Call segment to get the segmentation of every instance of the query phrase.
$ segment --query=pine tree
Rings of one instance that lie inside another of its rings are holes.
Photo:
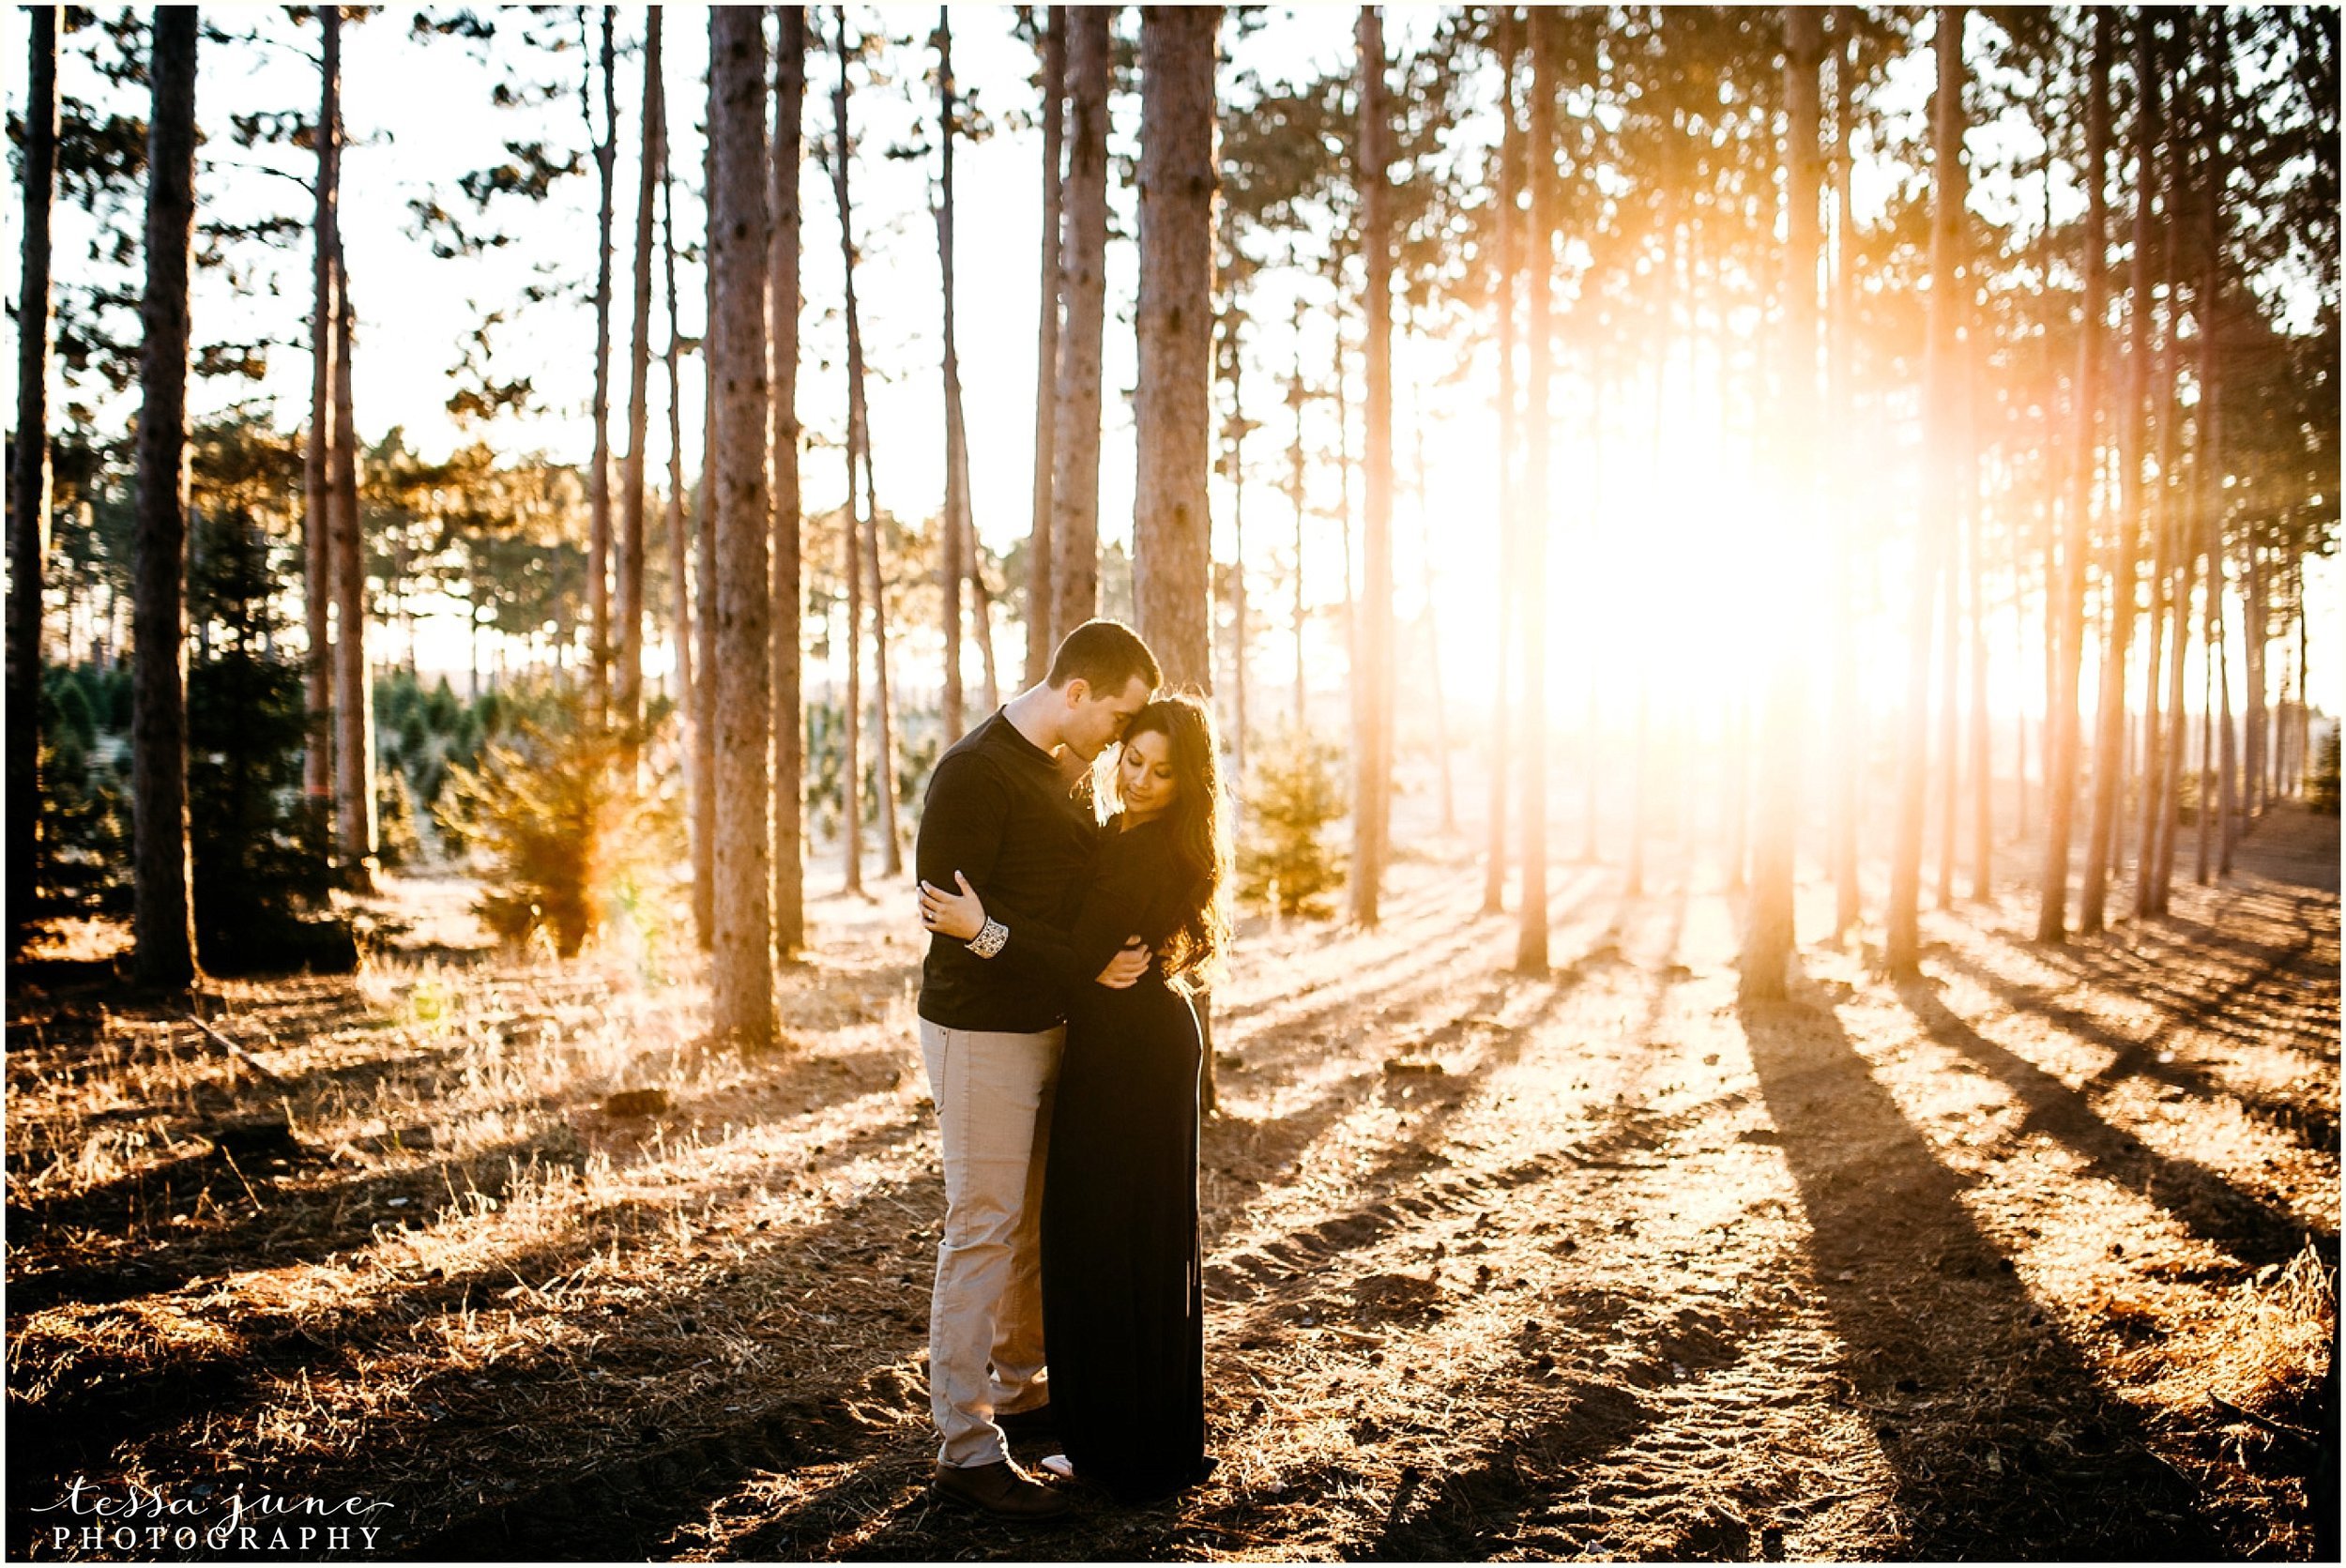
[[[1101,353],[1105,313],[1106,135],[1111,8],[1101,7],[1068,7],[1068,138],[1062,262],[1065,316],[1059,346],[1053,460],[1051,542],[1052,627],[1060,634],[1098,614],[1098,479],[1101,429]]]
[[[755,8],[718,8],[710,13],[710,96],[708,113],[713,162],[708,237],[716,306],[710,321],[709,351],[718,384],[712,412],[717,465],[708,486],[719,561],[713,714],[717,735],[712,1028],[719,1036],[748,1046],[770,1043],[775,1033],[769,872],[771,806],[768,763],[769,708],[769,419],[767,299],[769,233],[765,56],[762,10]]]
[[[138,423],[133,616],[134,657],[133,755],[135,899],[133,927],[137,975],[145,985],[183,988],[198,977],[192,921],[184,669],[187,512],[186,398],[190,330],[188,289],[194,199],[197,9],[161,7],[154,13],[149,79],[153,95],[147,139],[148,191]]]
[[[8,829],[6,903],[10,953],[22,948],[34,915],[40,811],[38,774],[40,691],[43,676],[42,605],[49,551],[51,480],[48,392],[52,316],[50,226],[54,190],[57,128],[55,11],[42,7],[32,11],[23,149],[23,222],[22,280],[19,312],[18,400],[8,497],[8,590],[6,654],[8,721],[7,737]]]

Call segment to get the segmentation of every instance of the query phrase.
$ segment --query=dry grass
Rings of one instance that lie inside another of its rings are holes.
[[[1216,1009],[1223,1107],[1204,1135],[1212,1483],[1172,1505],[1122,1512],[1089,1499],[1051,1537],[970,1520],[929,1502],[924,1319],[942,1189],[912,1027],[914,950],[892,905],[818,899],[819,960],[785,976],[785,1049],[746,1057],[706,1044],[690,965],[651,936],[568,966],[464,956],[458,888],[411,889],[417,948],[349,979],[232,984],[205,997],[206,1031],[102,982],[18,984],[10,1000],[8,1371],[11,1492],[29,1500],[75,1474],[179,1490],[250,1475],[276,1489],[380,1497],[398,1550],[447,1557],[1612,1558],[2311,1555],[2336,1434],[2337,896],[2250,867],[2232,892],[2180,891],[2172,920],[2060,951],[2020,941],[2025,897],[1931,919],[1927,984],[1887,986],[1858,951],[1811,951],[1793,1005],[1744,1012],[1733,1000],[1734,912],[1712,865],[1656,853],[1644,900],[1602,868],[1557,868],[1555,974],[1508,975],[1511,921],[1479,918],[1464,848],[1424,839],[1373,934],[1306,921],[1253,925]]]

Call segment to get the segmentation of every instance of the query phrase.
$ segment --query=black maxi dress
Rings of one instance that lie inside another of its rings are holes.
[[[1078,1478],[1128,1503],[1162,1499],[1206,1475],[1197,1179],[1201,1035],[1191,1002],[1153,967],[1130,988],[1117,991],[1085,980],[1074,987],[1050,1128],[1041,1226],[1042,1288],[1051,1397],[1061,1444]],[[1094,977],[1133,934],[1158,947],[1179,923],[1187,890],[1167,828],[1160,821],[1104,834],[1069,940],[1077,973]]]

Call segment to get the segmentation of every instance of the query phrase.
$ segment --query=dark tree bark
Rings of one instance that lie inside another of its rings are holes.
[[[607,708],[612,651],[610,578],[613,536],[610,497],[610,323],[613,291],[613,247],[617,121],[615,7],[602,7],[599,61],[604,105],[603,136],[593,145],[600,184],[597,289],[595,298],[597,329],[592,411],[594,448],[588,481],[590,518],[588,585],[590,617],[590,708],[600,723]],[[590,63],[581,92],[582,115],[592,137],[591,86],[596,68]]]
[[[1355,746],[1354,809],[1350,914],[1363,926],[1376,926],[1388,845],[1392,738],[1393,557],[1392,230],[1390,101],[1380,18],[1375,7],[1363,7],[1356,26],[1360,114],[1354,176],[1361,202],[1360,232],[1364,262],[1365,367],[1362,601],[1354,645],[1353,678],[1364,719]]]
[[[1031,519],[1028,564],[1027,625],[1024,680],[1029,686],[1044,679],[1055,645],[1053,612],[1053,532],[1055,448],[1063,282],[1061,272],[1064,140],[1066,107],[1068,7],[1045,7],[1041,115],[1044,143],[1044,201]]]
[[[1110,74],[1108,7],[1067,8],[1069,123],[1062,264],[1065,318],[1059,348],[1052,497],[1052,628],[1058,638],[1098,613],[1098,476],[1101,432],[1101,350],[1104,328],[1104,255],[1107,221],[1105,134]]]
[[[2083,296],[2072,482],[2051,634],[2058,645],[2056,681],[2047,735],[2046,831],[2036,936],[2039,941],[2059,943],[2066,938],[2068,865],[2078,784],[2079,743],[2079,689],[2084,645],[2084,601],[2092,514],[2099,470],[2097,430],[2102,366],[2102,318],[2105,307],[2109,104],[2111,54],[2111,12],[2096,9],[2086,107],[2086,203],[2082,256]]]
[[[1212,690],[1209,484],[1211,463],[1211,363],[1215,44],[1222,12],[1215,7],[1147,7],[1141,14],[1142,125],[1138,212],[1140,263],[1136,318],[1137,373],[1135,409],[1136,458],[1134,563],[1135,628],[1155,652],[1169,689]]]
[[[1787,235],[1781,299],[1784,328],[1782,393],[1788,509],[1796,517],[1814,507],[1812,433],[1815,412],[1819,315],[1817,293],[1820,187],[1819,71],[1824,53],[1818,9],[1794,5],[1785,9],[1786,175]],[[1775,648],[1767,686],[1757,838],[1741,967],[1741,995],[1752,1001],[1781,1000],[1794,943],[1793,871],[1800,711],[1799,673],[1789,647]]]
[[[371,675],[366,538],[358,497],[358,455],[353,388],[355,318],[346,257],[338,234],[335,259],[337,342],[334,357],[335,440],[328,452],[328,479],[333,499],[333,577],[336,605],[335,675],[337,805],[346,877],[357,890],[373,891],[375,881],[379,831],[374,780],[375,729]]]
[[[22,948],[34,915],[39,835],[38,758],[40,693],[43,669],[42,608],[49,544],[51,468],[47,399],[51,321],[51,216],[54,191],[57,125],[55,11],[38,7],[29,12],[30,38],[23,152],[23,229],[19,321],[18,399],[8,500],[9,591],[6,652],[8,706],[8,867],[6,898],[10,952]]]
[[[334,351],[338,341],[335,256],[339,247],[338,189],[341,137],[339,104],[341,7],[328,5],[318,9],[321,31],[321,108],[313,134],[317,161],[314,176],[312,405],[304,464],[305,623],[308,642],[305,682],[310,726],[304,756],[304,790],[311,799],[330,812],[333,793],[333,673],[330,617],[333,600],[333,510],[329,458],[338,438],[333,419]]]
[[[647,12],[644,79],[642,151],[633,253],[633,309],[630,360],[629,451],[624,469],[616,589],[618,626],[616,708],[619,724],[631,735],[641,719],[646,530],[647,442],[648,432],[649,356],[648,340],[651,320],[653,236],[660,171],[664,161],[665,117],[662,67],[662,7],[652,6]]]
[[[1909,978],[1920,974],[1919,902],[1922,845],[1929,757],[1927,733],[1933,609],[1950,571],[1954,528],[1950,464],[1955,409],[1953,358],[1962,175],[1960,166],[1963,126],[1961,45],[1968,8],[1945,5],[1938,8],[1936,50],[1938,86],[1934,115],[1932,272],[1925,372],[1933,470],[1925,486],[1925,514],[1913,576],[1910,614],[1909,682],[1884,959],[1893,977]]]
[[[2125,769],[2127,658],[2135,609],[2138,545],[2145,492],[2139,473],[2144,438],[2141,424],[2152,343],[2152,260],[2154,252],[2154,163],[2159,134],[2161,84],[2156,73],[2153,38],[2148,14],[2137,14],[2135,45],[2136,79],[2144,93],[2137,111],[2136,149],[2137,184],[2131,288],[2132,343],[2112,433],[2124,455],[2120,464],[2121,493],[2114,521],[2110,586],[2112,611],[2099,701],[2094,791],[2079,913],[2079,932],[2090,936],[2104,929],[2109,880],[2115,868],[2118,818],[2124,803],[2119,786]]]
[[[1546,973],[1549,961],[1546,820],[1547,740],[1545,621],[1538,612],[1547,564],[1553,272],[1552,249],[1559,218],[1555,159],[1554,12],[1547,7],[1530,8],[1529,48],[1532,63],[1527,155],[1531,210],[1531,240],[1524,265],[1530,287],[1528,323],[1530,351],[1518,558],[1521,566],[1524,679],[1523,720],[1518,742],[1521,757],[1520,905],[1516,968],[1529,974]]]
[[[770,729],[773,767],[772,919],[775,949],[785,958],[798,956],[806,947],[804,902],[804,714],[800,633],[803,599],[800,458],[801,429],[796,400],[800,352],[802,132],[808,35],[803,7],[778,7],[774,127],[770,151],[772,238],[769,264],[771,388],[769,435],[772,470],[772,541],[769,592],[772,656]]]
[[[190,322],[188,291],[193,207],[198,13],[195,8],[165,7],[153,12],[151,73],[152,102],[147,139],[148,201],[145,236],[146,273],[142,312],[141,407],[136,434],[133,635],[134,944],[137,977],[150,986],[183,988],[198,978],[192,918],[187,784],[184,571],[187,530],[186,403]]]
[[[716,312],[715,271],[705,252],[705,327],[702,347],[704,414],[702,465],[693,517],[696,652],[701,723],[694,738],[694,764],[704,784],[695,803],[693,910],[697,943],[703,951],[711,951],[714,938],[715,842],[717,834],[717,610],[719,595],[715,532],[718,384],[711,342]],[[715,183],[713,145],[704,138],[703,189],[706,201]]]
[[[714,167],[709,207],[709,244],[716,304],[709,325],[709,351],[718,385],[713,410],[717,464],[709,487],[720,567],[715,610],[714,716],[717,740],[712,1028],[717,1036],[748,1045],[769,1044],[775,1033],[769,865],[771,806],[768,760],[770,688],[769,422],[767,296],[769,230],[763,11],[743,6],[711,10],[709,125]]]

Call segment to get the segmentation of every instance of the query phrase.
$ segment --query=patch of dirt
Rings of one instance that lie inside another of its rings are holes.
[[[980,1521],[931,1501],[924,1325],[942,1199],[935,1125],[913,1037],[916,946],[894,902],[818,897],[815,961],[785,973],[785,1049],[744,1057],[703,1041],[693,956],[649,950],[561,967],[468,951],[453,890],[419,890],[416,947],[354,977],[236,982],[198,1000],[219,1042],[89,962],[20,977],[9,997],[8,1549],[60,1556],[29,1511],[76,1477],[184,1495],[250,1477],[275,1491],[381,1499],[391,1554],[447,1559],[2201,1558],[2336,1553],[2338,975],[2336,823],[2284,810],[2259,826],[2226,889],[2177,888],[2172,915],[2056,949],[2034,944],[2030,890],[1927,916],[1925,979],[1890,985],[1852,949],[1811,945],[1789,1003],[1739,1006],[1733,967],[1737,906],[1714,862],[1656,844],[1639,899],[1606,866],[1553,867],[1554,970],[1513,974],[1514,921],[1479,914],[1480,876],[1464,844],[1429,835],[1395,873],[1379,929],[1252,921],[1214,1012],[1220,1106],[1202,1137],[1212,1482],[1173,1503],[1123,1511],[1090,1497],[1049,1532]],[[1802,930],[1830,926],[1830,887],[1803,884]]]

